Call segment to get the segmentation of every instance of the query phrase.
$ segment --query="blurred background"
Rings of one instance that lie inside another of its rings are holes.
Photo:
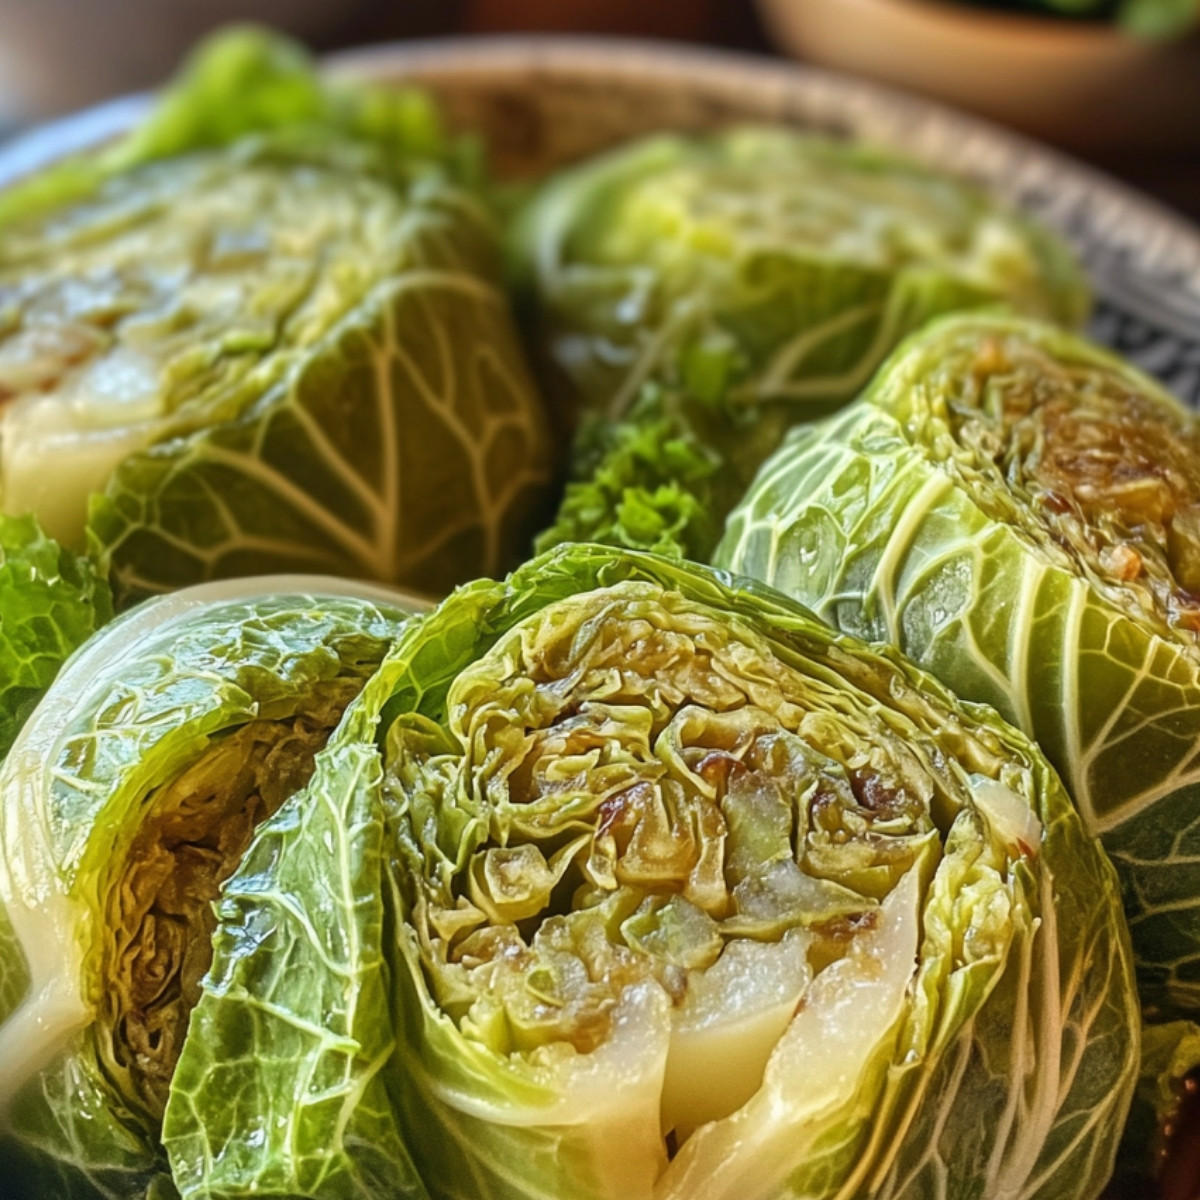
[[[224,22],[251,19],[284,28],[321,51],[396,39],[541,32],[653,37],[798,59],[864,75],[980,113],[1070,150],[1199,220],[1200,208],[1200,0],[344,0],[0,0],[0,132],[9,133],[102,99],[152,86],[163,79],[195,38]]]

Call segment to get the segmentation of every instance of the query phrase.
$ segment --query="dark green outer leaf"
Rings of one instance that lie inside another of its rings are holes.
[[[523,360],[502,292],[464,266],[446,265],[441,239],[455,236],[431,218],[430,241],[415,248],[434,260],[387,283],[341,321],[290,374],[236,419],[159,444],[126,460],[92,510],[89,528],[121,596],[137,596],[207,579],[290,569],[373,577],[437,595],[469,575],[500,569],[527,544],[550,473],[550,446],[543,413]]]
[[[383,953],[383,808],[379,795],[381,771],[368,707],[356,705],[309,785],[264,826],[219,904],[214,959],[174,1080],[164,1124],[164,1143],[183,1198],[309,1196],[342,1200],[425,1200],[426,1194],[401,1135],[382,1075],[395,1045],[388,1004],[392,975]]]

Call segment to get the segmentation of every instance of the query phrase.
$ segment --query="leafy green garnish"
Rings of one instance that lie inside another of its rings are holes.
[[[109,586],[88,560],[65,550],[43,533],[34,518],[0,516],[0,757],[7,753],[15,737],[67,658],[114,614]]]
[[[227,146],[250,134],[290,133],[302,144],[335,137],[377,144],[396,171],[413,158],[453,161],[473,170],[475,165],[469,147],[446,137],[437,108],[426,93],[412,89],[327,84],[316,72],[310,55],[298,44],[266,30],[248,26],[223,30],[198,45],[145,119],[129,133],[102,149],[66,158],[0,193],[0,227],[90,195],[105,181],[133,168],[182,154]]]
[[[576,444],[576,457],[582,477],[569,482],[554,525],[537,537],[536,548],[540,552],[566,542],[591,541],[631,549],[640,549],[670,556],[704,560],[714,548],[722,527],[722,514],[715,511],[715,490],[722,457],[699,436],[681,411],[665,409],[656,392],[645,399],[626,420],[614,423],[598,417],[587,422]]]

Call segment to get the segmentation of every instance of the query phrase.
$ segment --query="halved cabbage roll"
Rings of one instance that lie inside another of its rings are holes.
[[[72,549],[93,548],[123,598],[214,578],[288,570],[319,571],[416,584],[433,593],[519,560],[550,478],[550,446],[543,409],[528,373],[501,286],[496,231],[484,207],[438,159],[436,120],[428,102],[409,93],[325,88],[294,46],[242,32],[211,43],[139,128],[114,145],[47,170],[0,197],[0,510],[35,514],[49,534]]]
[[[1027,314],[1076,325],[1088,311],[1087,288],[1070,252],[1054,235],[962,181],[887,152],[782,128],[752,127],[694,136],[661,136],[641,141],[564,172],[537,192],[516,228],[514,255],[535,331],[563,393],[591,414],[572,485],[556,525],[540,544],[589,538],[650,549],[664,536],[690,557],[708,558],[730,508],[791,424],[831,410],[854,397],[895,344],[937,314],[1003,302]],[[677,461],[681,442],[714,469],[681,480]],[[625,430],[653,426],[658,453]]]
[[[0,772],[0,1174],[6,1197],[170,1196],[169,1175],[158,1134],[175,1066],[187,1037],[189,1015],[212,956],[213,902],[264,819],[283,808],[307,784],[319,751],[408,618],[400,597],[319,580],[287,579],[209,585],[150,602],[104,629],[68,664],[29,721]]]
[[[367,1145],[376,1110],[364,1090],[382,1076],[416,1169],[431,1198],[678,1200],[941,1196],[951,1178],[976,1195],[1094,1199],[1107,1176],[1137,1071],[1137,1006],[1115,875],[1038,750],[989,711],[965,706],[896,656],[834,633],[788,599],[691,565],[581,545],[533,561],[506,581],[464,587],[404,633],[333,739],[310,786],[321,822],[269,821],[220,901],[215,957],[166,1109],[165,1142],[182,1196],[333,1195]],[[334,877],[315,890],[310,869],[339,828]],[[225,1100],[253,1096],[253,1121]]]
[[[1200,782],[1200,424],[1157,384],[1106,351],[1060,331],[1012,318],[959,316],[937,324],[899,350],[858,404],[823,426],[797,431],[768,464],[733,518],[716,557],[723,565],[773,583],[850,633],[892,642],[962,696],[991,704],[1038,741],[1067,784],[1089,831],[1101,836],[1121,875],[1145,999],[1153,1012],[1200,1012],[1200,862],[1195,854]]]

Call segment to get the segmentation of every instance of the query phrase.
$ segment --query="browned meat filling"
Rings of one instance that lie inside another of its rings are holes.
[[[1074,551],[1096,576],[1119,585],[1136,584],[1148,590],[1157,608],[1171,625],[1200,632],[1200,427],[1197,422],[1134,390],[1117,372],[1057,362],[1023,341],[990,339],[977,350],[973,380],[950,407],[956,439],[973,451],[980,465],[993,464],[1054,540]]]
[[[191,1011],[199,999],[201,979],[210,965],[215,919],[211,904],[246,852],[257,826],[306,784],[338,715],[331,712],[327,718],[253,722],[212,743],[197,762],[145,800],[146,814],[131,845],[115,865],[118,876],[110,890],[105,925],[112,932],[101,977],[109,983],[102,999],[100,1027],[110,1032],[112,1061],[128,1075],[138,1099],[157,1118],[162,1114]]]

